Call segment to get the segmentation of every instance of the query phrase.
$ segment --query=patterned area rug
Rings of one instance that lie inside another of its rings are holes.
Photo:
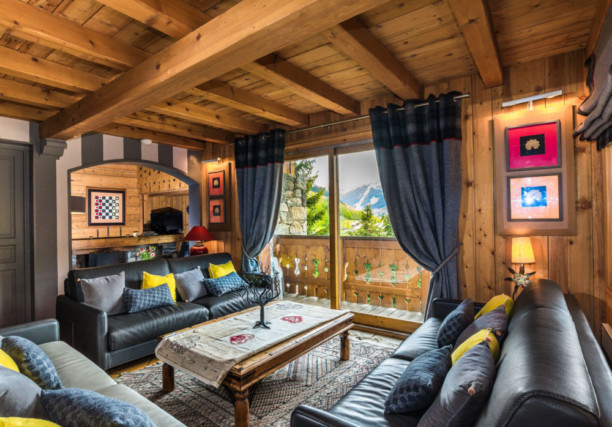
[[[384,360],[390,356],[395,348],[367,341],[351,340],[351,359],[344,362],[340,361],[340,339],[336,337],[269,376],[258,385],[251,403],[251,426],[289,426],[291,410],[300,404],[305,404],[324,409],[330,408],[368,373]],[[176,369],[175,380],[176,388],[172,393],[166,394],[161,391],[162,364],[158,363],[135,372],[121,374],[117,381],[135,390],[188,426],[234,426],[234,409],[228,391],[223,387],[216,389],[205,385],[200,381]]]

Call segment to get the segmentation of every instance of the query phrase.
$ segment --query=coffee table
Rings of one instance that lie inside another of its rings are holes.
[[[236,427],[249,427],[249,398],[252,387],[258,383],[267,376],[334,337],[341,335],[340,346],[341,344],[340,359],[344,361],[350,359],[350,346],[349,331],[353,326],[353,314],[348,312],[334,319],[321,324],[250,357],[233,366],[222,383],[234,394],[235,402],[235,421]],[[170,392],[174,390],[174,366],[163,363],[163,392]],[[209,324],[249,311],[259,310],[259,306],[220,318],[204,323]],[[201,326],[201,323],[177,332],[181,332]],[[159,336],[160,341],[167,336],[176,333]]]

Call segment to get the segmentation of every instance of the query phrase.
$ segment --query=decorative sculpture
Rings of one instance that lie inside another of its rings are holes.
[[[270,329],[269,324],[271,323],[265,321],[265,305],[278,297],[281,293],[278,285],[278,281],[276,277],[268,276],[264,274],[246,274],[242,276],[249,286],[235,291],[250,304],[259,305],[260,309],[260,320],[255,323],[254,328],[263,328]]]

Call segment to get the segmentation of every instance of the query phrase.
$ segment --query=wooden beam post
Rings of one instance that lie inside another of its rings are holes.
[[[458,25],[463,34],[465,41],[475,63],[479,73],[486,87],[491,87],[498,86],[503,84],[503,70],[501,58],[498,50],[491,22],[489,11],[485,0],[448,0],[449,6],[454,15]]]
[[[205,148],[206,143],[201,141],[170,134],[114,123],[96,129],[97,132],[112,135],[137,139],[146,138],[158,143],[194,150],[203,151]]]
[[[329,183],[329,202],[330,252],[330,308],[335,309],[340,309],[341,305],[342,279],[342,258],[340,244],[340,233],[339,210],[338,163],[335,149],[331,149],[328,153]]]
[[[40,124],[40,133],[43,138],[53,137],[66,139],[95,129],[168,98],[181,91],[186,90],[300,40],[309,35],[334,25],[384,3],[385,0],[298,0],[289,1],[283,0],[244,0],[223,14],[197,29],[164,50],[141,63],[100,89]]]
[[[369,72],[375,78],[402,99],[423,98],[423,86],[415,79],[398,59],[390,52],[388,48],[379,41],[359,19],[355,17],[331,28],[323,32],[331,43]]]

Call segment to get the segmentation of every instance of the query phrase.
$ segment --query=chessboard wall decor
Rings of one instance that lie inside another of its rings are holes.
[[[574,141],[572,134],[574,115],[572,107],[563,107],[552,110],[514,112],[498,115],[494,122],[496,225],[496,233],[500,235],[524,236],[541,235],[576,235],[575,179],[574,170]]]
[[[93,226],[99,225],[104,226],[114,225],[119,226],[125,225],[125,190],[93,189],[87,189],[87,203],[88,225]]]

